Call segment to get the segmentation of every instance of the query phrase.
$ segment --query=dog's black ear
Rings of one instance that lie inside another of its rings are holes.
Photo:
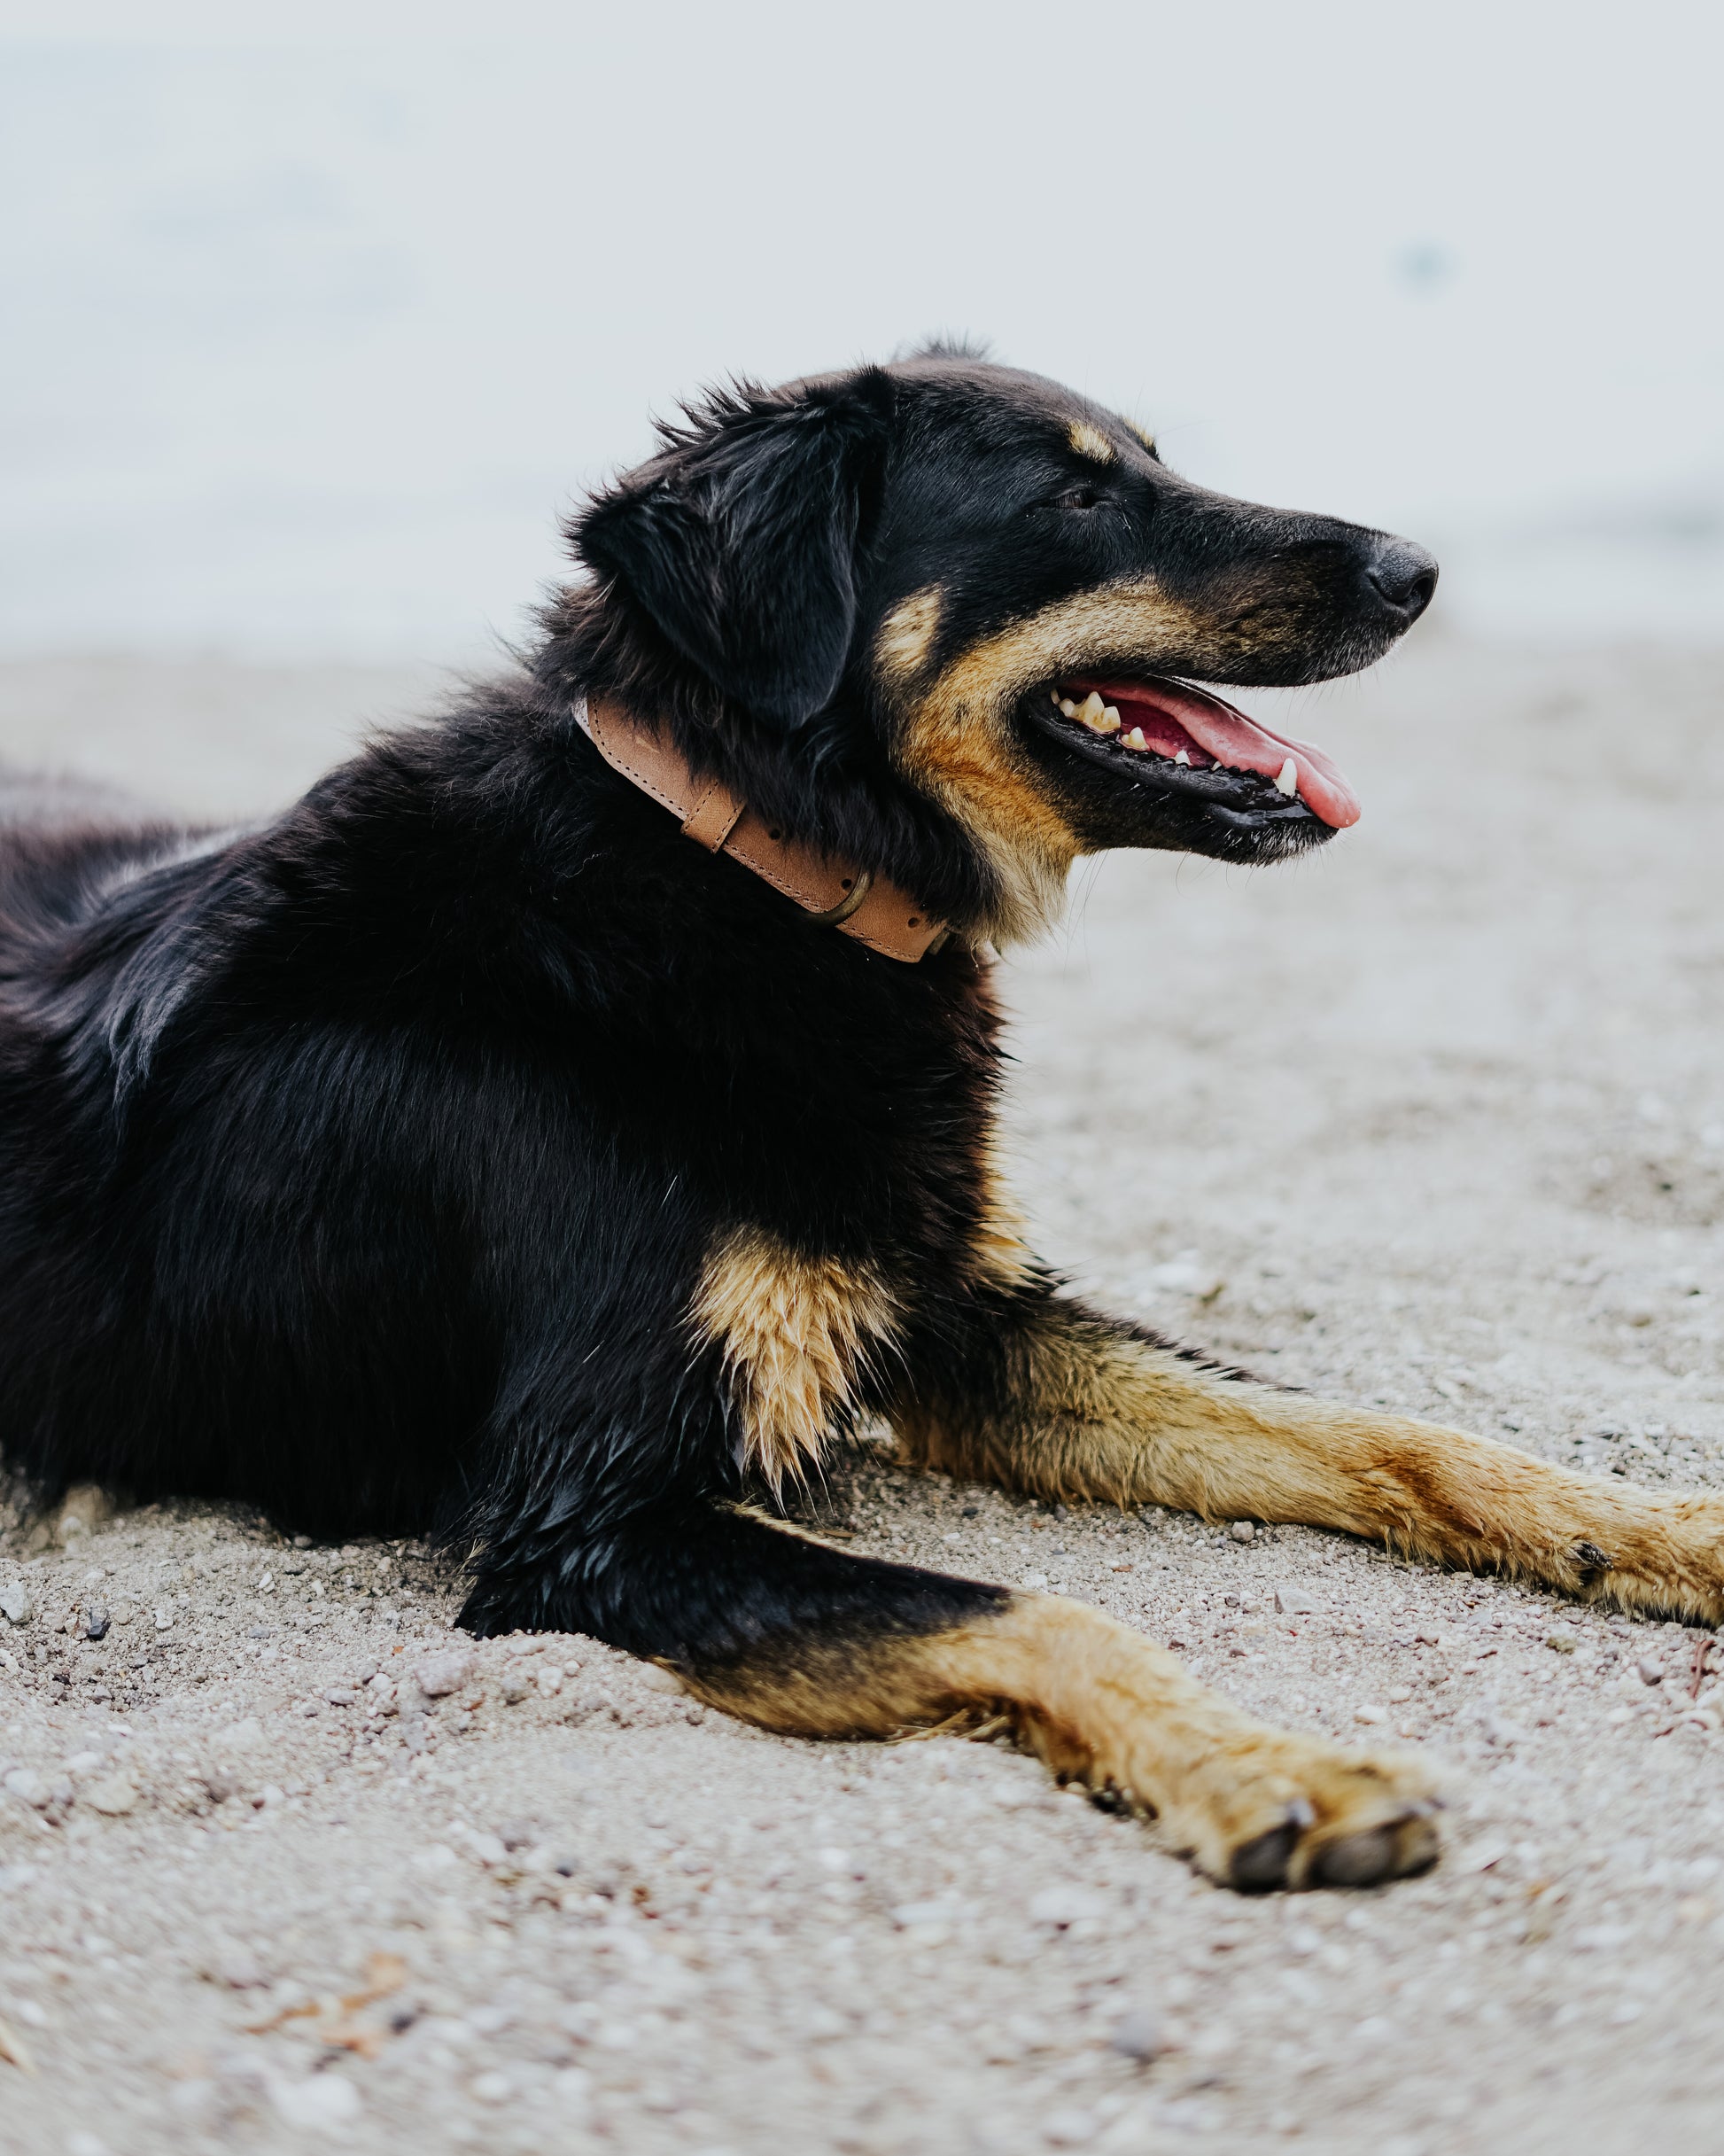
[[[577,551],[599,575],[621,584],[672,646],[727,694],[764,720],[791,728],[819,712],[835,693],[856,623],[856,544],[866,487],[882,458],[893,394],[889,377],[870,368],[837,383],[776,395],[746,392],[716,398],[692,414],[688,428],[668,432],[665,452],[594,501],[572,527]]]

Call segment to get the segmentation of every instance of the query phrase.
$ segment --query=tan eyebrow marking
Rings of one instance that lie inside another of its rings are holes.
[[[1153,455],[1157,453],[1156,441],[1155,438],[1150,431],[1134,421],[1127,421],[1148,451]]]
[[[893,608],[882,623],[875,642],[876,657],[883,667],[897,676],[914,674],[926,660],[939,627],[943,601],[943,590],[936,583],[910,595]]]
[[[1099,463],[1111,463],[1114,458],[1114,446],[1099,429],[1087,421],[1079,420],[1072,423],[1068,429],[1068,440],[1073,450]]]

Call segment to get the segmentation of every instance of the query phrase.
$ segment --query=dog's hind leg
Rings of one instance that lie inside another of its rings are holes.
[[[1213,1518],[1254,1518],[1340,1529],[1436,1561],[1534,1579],[1581,1596],[1716,1623],[1724,1615],[1724,1497],[1649,1490],[1568,1472],[1516,1450],[1440,1426],[1338,1405],[1208,1365],[1123,1323],[1093,1313],[1031,1280],[979,1297],[909,1355],[912,1376],[893,1412],[894,1428],[910,1456],[926,1464],[1044,1494],[1169,1506]]]
[[[547,1566],[533,1589],[532,1622],[585,1631],[672,1668],[697,1697],[766,1728],[817,1737],[893,1736],[931,1727],[1009,1726],[1060,1775],[1119,1794],[1159,1819],[1164,1838],[1218,1880],[1239,1887],[1364,1884],[1424,1867],[1437,1849],[1426,1782],[1416,1763],[1361,1754],[1258,1724],[1188,1676],[1172,1655],[1103,1614],[1057,1597],[1023,1593],[860,1558],[732,1507],[697,1503],[644,1511]],[[481,1580],[465,1620],[486,1631],[520,1621],[500,1582]]]

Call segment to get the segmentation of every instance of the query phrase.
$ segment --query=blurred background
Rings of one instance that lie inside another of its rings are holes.
[[[1154,425],[1169,462],[1209,485],[1409,531],[1443,556],[1440,623],[1490,637],[1716,641],[1724,631],[1724,292],[1720,291],[1720,10],[1676,0],[1596,5],[1122,4],[593,6],[105,8],[0,10],[0,657],[100,652],[307,660],[483,660],[559,568],[555,518],[598,474],[645,453],[651,414],[730,372],[772,379],[876,355],[933,331],[966,331]]]

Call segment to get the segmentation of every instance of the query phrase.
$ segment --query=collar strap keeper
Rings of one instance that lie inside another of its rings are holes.
[[[711,852],[728,854],[800,907],[819,924],[833,926],[880,954],[912,964],[944,942],[950,929],[888,880],[824,855],[771,826],[719,781],[697,779],[680,753],[663,735],[642,726],[616,702],[589,697],[578,703],[574,715],[607,763],[678,818],[683,832]]]

